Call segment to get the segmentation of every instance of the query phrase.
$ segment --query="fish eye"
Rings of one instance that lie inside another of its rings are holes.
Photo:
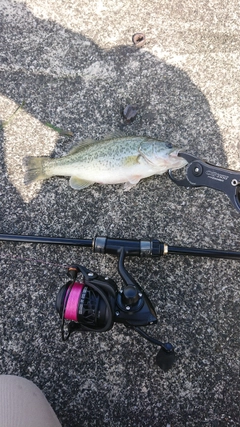
[[[172,143],[168,142],[169,143],[166,143],[167,148],[171,148],[169,149],[173,148]]]

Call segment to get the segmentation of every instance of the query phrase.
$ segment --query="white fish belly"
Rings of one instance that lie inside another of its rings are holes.
[[[118,165],[109,168],[107,164],[106,165],[97,163],[93,164],[83,164],[82,162],[70,164],[57,164],[51,167],[51,175],[62,176],[67,176],[69,177],[74,176],[87,181],[103,184],[115,184],[128,182],[133,183],[156,174],[164,174],[171,166],[165,161],[161,162],[158,166],[151,165],[141,158],[141,162],[130,166]]]

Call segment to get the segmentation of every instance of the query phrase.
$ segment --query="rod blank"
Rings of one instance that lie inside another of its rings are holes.
[[[22,242],[27,243],[53,244],[58,245],[69,245],[73,246],[92,247],[92,239],[72,239],[64,238],[46,237],[30,236],[22,235],[0,234],[0,241]]]
[[[193,248],[173,246],[168,246],[168,253],[170,254],[181,255],[196,256],[205,257],[216,258],[227,259],[236,260],[240,260],[240,252],[234,251],[225,251],[213,249],[209,249]]]
[[[27,243],[44,244],[64,245],[86,247],[91,248],[94,252],[107,253],[113,254],[118,256],[120,248],[124,250],[126,256],[139,256],[143,254],[146,256],[160,256],[169,254],[173,255],[183,255],[203,257],[218,258],[236,260],[240,260],[240,252],[236,251],[232,251],[189,247],[169,246],[166,244],[157,240],[116,239],[111,239],[104,237],[96,237],[92,239],[81,239],[48,237],[20,235],[6,234],[0,234],[0,241],[19,242]],[[100,242],[102,246],[99,250]],[[148,249],[146,252],[143,248]]]

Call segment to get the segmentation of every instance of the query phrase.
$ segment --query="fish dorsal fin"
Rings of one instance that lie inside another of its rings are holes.
[[[94,144],[100,143],[100,142],[104,141],[108,141],[112,139],[122,138],[126,136],[122,131],[118,130],[106,135],[103,139],[99,140],[95,140],[90,138],[80,141],[77,146],[72,147],[68,153],[68,155],[76,154],[77,153],[83,149]]]
[[[68,153],[68,155],[76,154],[77,153],[83,149],[84,148],[93,144],[94,143],[98,142],[97,141],[92,139],[86,139],[80,142],[76,146],[72,147]]]
[[[122,138],[126,137],[126,134],[123,132],[119,130],[117,130],[113,132],[109,134],[108,134],[101,140],[106,141],[113,139]]]

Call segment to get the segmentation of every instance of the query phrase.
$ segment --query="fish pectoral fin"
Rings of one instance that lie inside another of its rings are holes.
[[[140,151],[140,147],[139,149],[140,155],[138,157],[138,161],[140,164],[144,162],[145,163],[149,163],[147,164],[153,165],[153,162],[146,156],[144,152]]]
[[[146,165],[146,163],[148,164],[150,163],[145,157],[140,154],[139,154],[137,158],[137,163],[141,165]]]
[[[75,176],[72,176],[69,181],[69,185],[74,189],[77,190],[81,190],[88,187],[89,186],[95,183],[90,181],[84,180]]]

